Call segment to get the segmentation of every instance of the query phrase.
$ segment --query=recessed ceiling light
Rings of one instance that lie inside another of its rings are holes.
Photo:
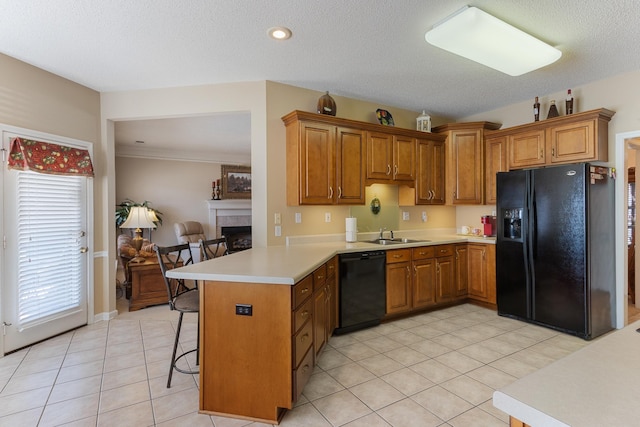
[[[268,32],[269,36],[274,39],[279,40],[286,40],[290,38],[292,34],[291,30],[285,27],[273,27],[268,30]]]

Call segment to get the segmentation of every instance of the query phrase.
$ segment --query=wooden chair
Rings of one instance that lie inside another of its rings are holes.
[[[225,237],[215,239],[205,240],[200,239],[199,242],[201,254],[203,254],[205,260],[212,259],[221,256],[228,255],[228,249],[227,242]]]
[[[166,286],[168,294],[169,309],[178,311],[179,315],[167,384],[167,388],[170,388],[172,376],[174,369],[179,372],[187,374],[198,374],[198,370],[188,370],[177,367],[178,360],[193,352],[196,352],[196,365],[199,365],[199,292],[196,282],[193,287],[187,286],[184,279],[176,279],[167,277],[166,272],[174,268],[194,263],[193,260],[189,243],[184,243],[179,245],[164,247],[155,246],[155,249]],[[198,334],[196,348],[185,352],[176,356],[178,347],[184,313],[198,313]]]

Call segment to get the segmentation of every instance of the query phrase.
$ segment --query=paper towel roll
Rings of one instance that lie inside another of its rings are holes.
[[[346,241],[349,242],[356,242],[357,240],[357,218],[353,217],[348,217],[350,218],[346,218],[346,223],[345,221],[346,229]]]

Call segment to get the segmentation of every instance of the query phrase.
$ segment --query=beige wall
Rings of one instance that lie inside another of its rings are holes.
[[[116,204],[128,198],[137,202],[150,201],[152,207],[162,212],[163,225],[152,231],[152,241],[160,245],[172,245],[178,243],[173,228],[173,223],[191,220],[201,222],[208,237],[215,238],[215,231],[208,230],[208,207],[206,200],[211,199],[211,182],[220,178],[220,164],[212,163],[160,160],[122,157],[115,157],[116,180]],[[147,230],[143,236],[148,237]]]
[[[96,175],[93,180],[94,188],[94,265],[94,311],[98,313],[103,312],[106,307],[102,291],[109,279],[106,271],[111,269],[108,264],[105,243],[107,239],[99,225],[103,222],[105,207],[102,201],[105,190],[105,173],[107,161],[100,139],[100,93],[10,57],[0,54],[0,68],[2,75],[0,79],[0,123],[86,141],[93,143],[93,161]]]

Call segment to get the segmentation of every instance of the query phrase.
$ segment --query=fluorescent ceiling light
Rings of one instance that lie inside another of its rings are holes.
[[[561,57],[562,52],[555,48],[475,7],[465,7],[439,23],[425,34],[426,41],[433,45],[512,76],[518,76],[553,63]]]

